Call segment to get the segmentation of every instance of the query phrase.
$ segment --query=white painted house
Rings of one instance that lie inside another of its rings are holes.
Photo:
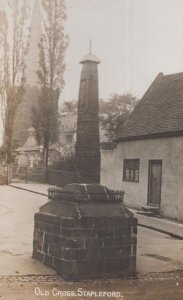
[[[101,178],[101,183],[113,188],[122,189],[126,192],[125,201],[129,207],[140,208],[143,206],[152,206],[160,208],[160,214],[163,216],[183,221],[183,73],[167,75],[160,73],[156,78],[139,103],[131,114],[129,119],[123,127],[117,140],[118,144],[117,148],[113,151],[102,151]]]

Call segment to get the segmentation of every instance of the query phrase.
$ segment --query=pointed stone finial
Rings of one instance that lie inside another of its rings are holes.
[[[85,55],[81,61],[79,62],[82,64],[86,62],[93,62],[97,64],[101,63],[100,59],[96,56],[92,54],[92,41],[90,38],[89,43],[89,54]]]

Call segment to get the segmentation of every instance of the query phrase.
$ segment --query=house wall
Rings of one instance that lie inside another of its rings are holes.
[[[117,168],[114,164],[116,157],[116,149],[112,150],[105,150],[101,149],[101,184],[103,184],[113,189],[117,186],[116,185],[117,179],[116,180],[117,172]]]
[[[122,189],[126,192],[125,197],[125,202],[130,206],[136,208],[141,208],[141,206],[147,205],[148,177],[148,166],[149,160],[156,159],[162,159],[162,175],[161,198],[161,214],[166,217],[178,219],[183,221],[183,137],[171,137],[169,138],[152,139],[137,141],[131,141],[119,143],[117,149],[112,152],[102,152],[101,155],[102,160],[101,165],[101,183],[106,185],[111,188]],[[123,182],[123,159],[133,159],[137,158],[140,159],[139,178],[139,182]]]

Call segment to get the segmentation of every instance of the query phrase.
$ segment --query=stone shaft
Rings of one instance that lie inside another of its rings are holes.
[[[79,182],[92,183],[100,183],[100,152],[99,129],[99,103],[98,80],[98,72],[97,67],[98,61],[88,60],[82,61],[83,66],[81,74],[78,107],[77,135],[76,148],[76,157],[77,179]]]

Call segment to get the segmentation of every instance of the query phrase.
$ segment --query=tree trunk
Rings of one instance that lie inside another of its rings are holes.
[[[43,155],[43,183],[46,183],[47,181],[47,173],[48,159],[48,153],[49,149],[48,145],[45,145]]]

